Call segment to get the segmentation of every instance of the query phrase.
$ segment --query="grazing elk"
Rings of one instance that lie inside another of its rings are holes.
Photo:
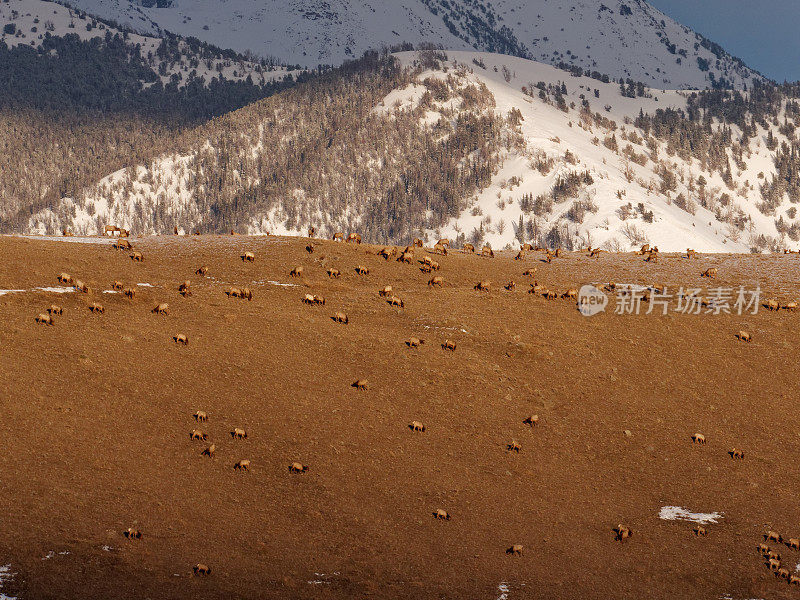
[[[206,412],[204,411],[198,410],[193,415],[194,419],[198,422],[205,422],[208,420],[208,416]]]
[[[750,333],[746,331],[742,330],[737,333],[735,337],[741,341],[747,342],[751,342],[752,341],[752,337]]]
[[[41,313],[35,317],[35,322],[37,323],[49,325],[54,325],[54,321],[51,314]]]
[[[362,379],[359,379],[352,383],[351,386],[352,387],[360,391],[364,391],[367,390],[368,385],[366,380]]]
[[[91,313],[101,314],[104,313],[104,306],[96,302],[91,302],[88,307]]]
[[[527,269],[521,274],[524,276],[535,276],[536,271],[535,267],[534,269]]]
[[[190,433],[190,439],[193,441],[205,441],[208,439],[208,435],[200,430],[194,429]]]
[[[178,334],[172,338],[174,339],[174,340],[176,344],[184,345],[185,347],[189,343],[187,335],[183,334]]]
[[[305,248],[308,254],[309,253],[310,254],[314,252],[315,247],[313,243],[309,243]]]
[[[547,300],[554,300],[558,298],[558,296],[556,292],[550,290],[546,290],[541,293],[541,296]]]
[[[338,312],[330,318],[334,321],[334,322],[342,324],[348,324],[349,322],[348,316],[344,313],[342,312]]]
[[[135,297],[136,293],[136,289],[132,288],[127,288],[123,290],[123,296],[127,298],[133,300]]]
[[[395,255],[396,251],[396,249],[392,248],[391,250],[387,248],[382,248],[381,250],[377,252],[377,256],[379,256],[387,260],[391,257]]]
[[[768,299],[770,300],[766,300],[763,304],[763,307],[771,311],[778,311],[780,307],[780,305],[778,301],[773,299]]]
[[[443,350],[454,352],[456,349],[456,342],[451,340],[445,340],[441,345]]]
[[[790,574],[788,579],[788,583],[791,585],[800,585],[800,575]]]
[[[613,530],[616,534],[615,540],[620,541],[624,541],[628,539],[633,536],[633,531],[628,527],[620,524]]]
[[[515,255],[514,260],[522,260],[524,259],[526,255],[525,251],[521,250],[520,250],[516,256]]]
[[[393,290],[393,289],[391,285],[386,285],[386,286],[377,292],[380,297],[388,297],[392,294]]]
[[[413,264],[414,256],[412,251],[406,250],[401,253],[396,261],[408,264]]]
[[[74,289],[80,292],[89,294],[90,289],[87,284],[80,280],[75,280],[73,285]]]
[[[523,420],[523,424],[526,424],[532,427],[534,427],[538,425],[539,420],[539,416],[537,415],[532,415]]]
[[[212,444],[202,451],[201,456],[209,456],[207,457],[213,458],[215,454],[216,448],[215,444],[212,443]]]
[[[481,251],[481,256],[485,257],[494,258],[494,253],[491,247],[487,245],[484,245]]]
[[[708,268],[707,270],[700,274],[701,277],[710,278],[712,279],[716,277],[718,270],[717,268]]]
[[[736,448],[732,448],[728,453],[731,457],[731,458],[741,460],[744,458],[744,454],[742,450]]]
[[[786,545],[791,549],[796,550],[800,550],[800,539],[798,538],[789,538],[789,539],[785,541]]]
[[[63,313],[63,309],[62,307],[58,305],[52,304],[47,310],[47,312],[51,315],[62,315]]]
[[[198,563],[193,567],[193,571],[195,575],[200,576],[205,576],[210,575],[211,571],[210,567],[202,563]]]
[[[506,549],[505,553],[508,555],[521,556],[523,551],[523,545],[519,544],[515,544],[510,547]]]
[[[300,474],[305,473],[309,470],[309,466],[303,464],[299,462],[294,462],[289,466],[289,470],[291,473]]]
[[[519,453],[521,450],[521,446],[516,441],[512,441],[506,445],[506,450],[509,452]]]
[[[145,259],[144,258],[141,252],[137,251],[134,251],[130,256],[131,259],[136,262],[141,262]]]
[[[336,268],[329,268],[327,271],[328,276],[331,278],[339,278],[341,274],[341,272]]]
[[[447,246],[438,243],[433,247],[433,251],[438,254],[445,255],[445,257],[448,253]]]
[[[200,267],[195,271],[195,274],[202,276],[206,276],[206,275],[208,271],[208,267],[204,265]]]
[[[361,275],[368,275],[370,271],[369,270],[368,268],[362,265],[355,266],[355,270],[356,274]]]
[[[124,288],[124,284],[120,281],[119,280],[115,280],[112,284],[111,288],[114,290],[121,290]]]
[[[362,237],[360,234],[356,233],[350,233],[348,236],[346,241],[349,243],[353,243],[360,244],[362,243]]]
[[[768,530],[763,536],[765,541],[769,542],[770,541],[774,541],[780,544],[783,540],[782,536],[778,533],[772,530]]]
[[[388,298],[387,299],[387,303],[391,305],[392,306],[397,306],[401,308],[404,308],[404,301],[400,298],[396,296],[392,296]]]
[[[234,470],[241,470],[245,471],[249,470],[250,466],[250,460],[248,459],[244,459],[240,460],[234,464]]]
[[[475,248],[473,244],[469,243],[465,243],[463,246],[463,251],[466,252],[473,253],[475,252]]]
[[[489,292],[491,284],[487,281],[481,281],[476,284],[473,287],[474,290],[484,292]]]
[[[697,254],[695,250],[688,248],[687,247],[686,254],[686,258],[689,259],[697,258]]]
[[[409,427],[412,431],[417,432],[425,432],[426,428],[424,424],[418,421],[412,421],[409,425]]]
[[[129,528],[122,534],[129,540],[138,540],[142,538],[142,533],[137,529],[133,528]]]
[[[165,303],[160,303],[151,310],[152,313],[160,315],[169,315],[170,313],[169,304]]]
[[[578,293],[578,289],[570,289],[561,294],[561,298],[564,299],[568,299],[577,300]]]
[[[57,278],[60,283],[70,285],[74,282],[72,276],[67,273],[60,273]]]
[[[504,284],[504,288],[509,291],[514,291],[516,288],[516,283],[512,280]]]
[[[788,580],[790,576],[790,572],[788,568],[784,567],[780,567],[776,572],[776,576],[783,579]]]
[[[650,245],[648,244],[643,244],[638,254],[642,255],[646,254],[650,252]]]
[[[769,546],[763,543],[759,543],[757,547],[757,551],[763,556],[767,556],[766,555],[770,550]]]
[[[595,248],[596,249],[592,249],[589,255],[592,258],[598,258],[603,251],[603,250]]]
[[[425,343],[425,339],[415,338],[417,337],[412,337],[404,343],[410,348],[416,348]]]
[[[781,559],[781,555],[778,551],[774,550],[772,550],[768,548],[767,552],[765,554],[765,558],[770,559],[774,559],[780,561]]]
[[[780,561],[776,559],[768,559],[767,564],[768,568],[773,572],[777,572],[780,567]]]
[[[694,532],[697,537],[704,537],[708,535],[708,532],[706,528],[698,525],[698,526],[694,528]]]
[[[252,252],[248,251],[243,254],[240,257],[243,262],[247,261],[248,262],[254,262],[255,258],[255,254]]]
[[[316,228],[312,226],[308,228],[308,236],[309,238],[313,238],[316,233]]]
[[[333,236],[333,241],[344,241],[344,234],[341,232],[336,232]]]
[[[191,283],[188,279],[182,283],[178,287],[179,294],[185,297],[191,296],[192,294],[190,287]]]
[[[412,245],[415,247],[423,247],[423,241],[419,238],[414,238]]]
[[[789,311],[793,311],[797,309],[798,305],[799,304],[795,301],[791,301],[786,303],[781,306],[781,309]]]
[[[443,284],[443,278],[440,276],[433,276],[428,282],[428,286],[431,287],[437,286],[441,287]]]
[[[247,439],[248,435],[246,431],[246,430],[239,428],[234,428],[230,433],[230,434],[233,439]]]
[[[243,287],[240,292],[240,296],[238,296],[242,299],[247,299],[248,301],[252,301],[253,295],[251,290],[247,287]]]
[[[433,512],[433,517],[439,520],[450,520],[450,514],[446,511],[442,509],[437,509],[437,510]]]
[[[302,266],[297,266],[290,271],[290,276],[293,277],[300,277],[304,274],[303,273],[304,270]]]
[[[118,250],[128,250],[132,249],[132,244],[126,239],[119,239],[113,243],[113,247]]]
[[[700,433],[696,433],[691,436],[691,438],[693,443],[701,445],[705,445],[706,443],[706,439],[704,435]]]

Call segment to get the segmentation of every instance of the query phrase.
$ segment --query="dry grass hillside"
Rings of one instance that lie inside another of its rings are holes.
[[[797,502],[800,417],[795,406],[799,314],[787,310],[739,315],[615,315],[581,316],[571,300],[548,300],[526,293],[532,268],[538,281],[559,293],[589,282],[664,283],[671,287],[756,286],[783,302],[798,299],[798,255],[663,257],[655,265],[634,254],[568,254],[547,264],[536,251],[520,261],[501,251],[492,259],[451,251],[448,256],[431,255],[441,264],[442,288],[430,288],[419,266],[376,257],[377,247],[317,240],[311,255],[303,238],[202,236],[133,239],[144,260],[138,263],[108,245],[0,237],[0,289],[17,291],[0,295],[1,485],[0,563],[15,575],[0,578],[3,594],[22,598],[505,598],[791,598],[800,590],[770,572],[756,547],[768,529],[800,538],[800,507]],[[720,515],[705,537],[694,536],[692,522],[659,518],[664,505]],[[62,271],[85,281],[90,294],[45,291]],[[64,308],[51,327],[33,319],[54,302]],[[793,574],[800,552],[770,541]],[[116,279],[137,290],[133,301],[107,292]],[[376,291],[390,284],[405,307],[391,307]],[[253,301],[225,297],[229,286],[250,287]],[[614,541],[618,523],[633,529],[630,540]],[[324,307],[303,304],[305,293],[325,297]],[[698,276],[711,266],[720,274],[710,284]],[[180,297],[177,285],[191,279],[191,297]],[[197,562],[212,568],[209,577],[192,575]],[[193,428],[208,433],[207,442],[189,440]],[[751,344],[733,337],[742,328],[753,334]],[[169,315],[152,314],[157,303],[169,303]],[[493,285],[487,294],[472,289],[482,279]],[[122,534],[132,526],[143,538],[129,541]],[[349,316],[346,326],[330,319],[339,310]],[[309,467],[303,474],[289,472],[295,460]],[[426,340],[418,349],[404,344],[411,336]],[[521,556],[505,554],[512,544],[523,544]],[[438,521],[432,514],[441,507],[452,518]],[[242,458],[252,461],[247,471],[233,469]],[[445,339],[456,342],[455,353],[441,349]],[[236,427],[246,429],[247,439],[232,439]],[[208,412],[208,422],[195,423],[197,410]],[[693,445],[691,435],[700,432],[708,443]],[[522,421],[535,413],[540,423],[532,428]],[[728,456],[733,447],[744,451],[743,461]],[[103,304],[103,314],[89,312],[92,301]],[[172,341],[180,333],[189,337],[186,347]],[[408,428],[414,420],[426,425],[423,433]],[[325,275],[331,267],[342,270],[338,280]],[[301,278],[289,277],[296,266],[305,268]],[[200,455],[213,442],[215,458]],[[501,287],[514,278],[516,292]],[[366,391],[351,385],[366,379]]]

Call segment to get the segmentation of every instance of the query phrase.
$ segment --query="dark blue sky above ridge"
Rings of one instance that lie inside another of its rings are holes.
[[[731,54],[740,58],[750,67],[779,82],[800,80],[800,0],[647,0],[654,6],[674,19],[719,44]]]

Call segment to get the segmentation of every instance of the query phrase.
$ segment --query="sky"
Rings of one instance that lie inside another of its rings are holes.
[[[781,82],[785,80],[800,81],[800,37],[797,32],[800,21],[800,0],[647,0],[654,6],[677,21],[688,26],[721,46],[726,50],[766,76]]]

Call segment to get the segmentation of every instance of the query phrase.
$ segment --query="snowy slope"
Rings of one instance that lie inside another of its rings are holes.
[[[750,82],[755,75],[749,68],[642,0],[358,0],[227,0],[223,2],[189,0],[73,0],[75,5],[91,13],[123,23],[152,34],[167,30],[242,52],[249,50],[261,56],[277,56],[286,63],[315,67],[319,64],[338,64],[367,50],[407,43],[430,42],[451,50],[475,49],[519,56],[553,64],[564,62],[614,77],[631,78],[656,88],[705,88],[724,78],[738,88]]]
[[[156,51],[162,43],[161,37],[128,33],[99,21],[84,13],[56,3],[42,0],[4,0],[0,5],[0,40],[11,48],[22,45],[38,48],[46,36],[76,35],[84,41],[111,35],[126,35],[126,42],[132,46],[139,46],[141,55],[156,74],[160,76],[164,84],[168,83],[174,75],[180,75],[185,84],[191,71],[207,83],[216,76],[230,81],[243,81],[250,77],[254,84],[259,85],[297,73],[278,66],[266,65],[240,58],[236,60],[218,53],[201,59],[184,40],[179,42],[181,53],[180,60],[166,61],[160,59]],[[7,34],[4,30],[6,25],[12,25],[15,32]]]
[[[718,173],[705,172],[696,160],[685,162],[676,155],[669,156],[665,142],[657,142],[658,164],[631,121],[641,111],[653,114],[657,108],[685,107],[687,91],[648,90],[649,97],[632,98],[621,96],[618,85],[572,75],[546,64],[502,55],[462,51],[449,53],[448,77],[460,71],[460,85],[484,84],[494,97],[496,113],[504,116],[517,109],[525,148],[508,150],[490,185],[471,198],[465,198],[462,212],[443,228],[426,232],[430,240],[441,236],[486,241],[495,248],[516,247],[521,239],[532,240],[556,230],[574,246],[602,247],[612,250],[630,250],[648,242],[666,251],[682,251],[689,247],[705,252],[748,252],[760,234],[796,250],[798,244],[780,235],[774,223],[779,214],[791,225],[798,220],[787,199],[772,217],[759,212],[758,180],[775,174],[773,155],[762,142],[766,132],[760,131],[746,158],[746,167],[733,173],[734,185],[727,187]],[[78,200],[64,199],[60,208],[40,212],[29,221],[29,231],[44,233],[66,226],[78,233],[94,233],[102,221],[130,227],[136,213],[142,209],[172,214],[182,223],[202,224],[204,215],[197,214],[187,182],[191,179],[191,156],[166,156],[148,165],[112,173]],[[591,183],[537,215],[523,200],[549,195],[559,179],[572,173],[590,173]],[[419,104],[425,88],[417,83],[392,91],[373,111],[388,116]],[[308,222],[288,229],[278,211],[255,216],[248,229],[249,233],[303,234]],[[731,197],[720,216],[698,205],[696,189],[689,186],[701,176],[706,179],[709,198]],[[545,100],[530,92],[538,82],[567,87],[565,111],[557,107],[550,96]],[[677,175],[677,190],[661,193],[657,170],[664,165]],[[451,106],[442,104],[422,119],[432,126]],[[592,112],[610,120],[606,123],[581,114],[582,100],[589,99]],[[641,165],[626,159],[622,151],[627,147],[638,155],[650,157]],[[680,193],[696,206],[684,211],[674,201]],[[402,64],[411,65],[420,55],[412,52],[398,54]],[[441,71],[422,72],[417,81],[445,76]],[[347,207],[356,224],[362,207],[356,204]],[[613,135],[619,142],[617,151],[602,143]],[[61,222],[55,214],[75,214],[70,222]],[[580,217],[573,216],[576,202],[583,207]],[[152,228],[138,233],[163,233]],[[321,227],[322,236],[334,233]],[[265,151],[253,146],[252,152]]]

